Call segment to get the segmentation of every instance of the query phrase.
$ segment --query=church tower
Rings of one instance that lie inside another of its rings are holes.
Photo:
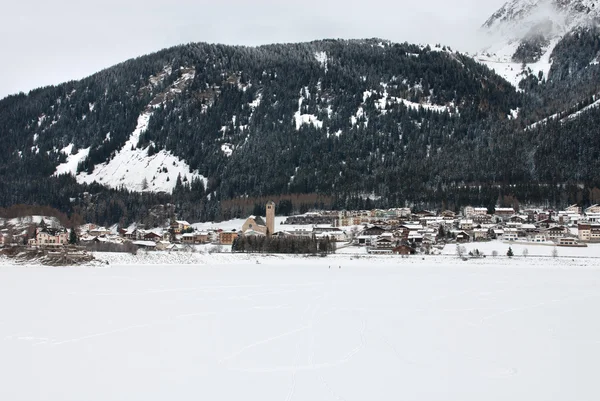
[[[273,201],[269,201],[266,205],[266,218],[267,236],[271,236],[275,231],[275,204]]]

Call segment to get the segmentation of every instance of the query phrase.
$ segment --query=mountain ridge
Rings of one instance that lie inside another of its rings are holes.
[[[588,187],[595,185],[597,163],[592,152],[574,161],[572,150],[586,143],[594,149],[599,146],[584,128],[565,145],[563,131],[594,123],[594,96],[550,104],[545,91],[560,94],[566,89],[545,83],[519,93],[512,85],[472,58],[443,46],[424,46],[373,39],[359,40],[331,40],[252,47],[196,43],[174,47],[118,64],[82,80],[44,88],[0,100],[0,119],[4,124],[0,133],[7,145],[0,152],[4,162],[0,164],[0,206],[20,202],[52,204],[64,211],[78,211],[92,221],[111,222],[143,216],[149,206],[175,204],[182,217],[197,220],[239,216],[241,212],[235,205],[225,212],[220,203],[227,200],[302,195],[332,199],[328,207],[342,208],[361,207],[367,200],[382,206],[442,204],[453,209],[466,203],[497,204],[499,199],[518,198],[533,201],[588,199]],[[563,110],[573,110],[574,117],[559,127],[550,119],[530,130],[525,128]],[[546,147],[546,143],[561,144],[562,152]],[[565,167],[558,172],[551,170],[552,163]],[[564,82],[574,76],[566,73]],[[551,96],[557,102],[565,97]]]

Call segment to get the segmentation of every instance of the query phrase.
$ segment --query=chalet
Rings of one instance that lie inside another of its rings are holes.
[[[409,243],[422,243],[424,240],[424,236],[420,233],[416,231],[411,231],[408,233],[408,237],[406,238]]]
[[[600,242],[600,224],[590,223],[585,224],[579,224],[578,228],[579,230],[579,240],[587,242]]]
[[[474,218],[474,216],[480,216],[487,215],[487,208],[479,207],[475,207],[467,206],[466,208],[465,206],[463,213],[464,217],[470,219]]]
[[[395,254],[402,255],[409,255],[414,254],[415,251],[409,246],[407,245],[400,245],[396,247],[391,251]]]
[[[398,227],[401,230],[408,231],[417,232],[423,229],[423,226],[419,224],[403,224]]]
[[[167,251],[172,244],[170,242],[166,241],[158,241],[160,242],[156,242],[156,250],[163,251]]]
[[[473,230],[474,226],[474,224],[473,220],[468,219],[464,219],[459,222],[459,229],[464,231],[468,231]]]
[[[366,228],[361,234],[361,236],[377,236],[382,235],[382,234],[387,231],[383,228],[378,226],[371,226],[373,227]]]
[[[586,215],[591,214],[600,214],[600,205],[596,204],[593,205],[585,209],[585,213]]]
[[[457,243],[466,243],[470,241],[470,235],[464,231],[454,231],[452,232],[455,238]]]
[[[419,219],[426,217],[436,217],[436,213],[435,213],[431,211],[423,210],[425,211],[420,211],[413,214]]]
[[[477,214],[473,216],[470,218],[474,221],[473,222],[479,225],[482,224],[489,224],[492,220],[492,216],[488,214]]]
[[[180,234],[185,231],[189,230],[191,226],[187,221],[182,220],[180,221],[174,221],[171,225],[171,227],[176,234]]]
[[[354,241],[356,245],[363,246],[371,246],[374,241],[376,240],[377,236],[373,236],[361,235],[357,237],[356,237]]]
[[[542,220],[537,222],[538,227],[543,227],[548,228],[557,223],[551,218],[547,218],[549,219]]]
[[[515,215],[515,211],[514,208],[510,207],[511,208],[496,208],[495,211],[495,216],[500,218],[504,220],[508,220],[511,216]]]
[[[518,229],[514,228],[506,228],[504,231],[502,240],[505,241],[518,241],[519,237],[518,233]]]
[[[565,211],[569,214],[574,214],[581,215],[582,213],[582,207],[581,207],[576,204],[575,204],[566,208]]]
[[[151,232],[146,232],[143,236],[143,240],[148,241],[152,241],[156,242],[162,240],[162,235],[160,235],[153,231],[149,231]]]
[[[510,217],[509,221],[515,223],[519,223],[524,224],[528,222],[528,216],[518,215],[514,215]]]
[[[566,238],[560,238],[558,244],[560,246],[578,246],[579,244],[575,238],[568,238],[564,237]]]
[[[441,213],[441,217],[444,219],[455,219],[456,217],[456,213],[452,211],[448,210],[446,210]]]
[[[394,246],[395,242],[393,238],[389,236],[384,235],[376,239],[374,244],[375,248],[380,249],[387,249],[392,250]]]
[[[192,233],[184,233],[181,238],[181,242],[184,244],[193,245],[194,243],[194,234]]]
[[[591,224],[581,224],[581,222],[578,226],[578,236],[579,240],[589,242],[591,239],[591,228],[592,228]]]
[[[493,239],[503,240],[504,234],[504,229],[500,228],[490,228],[489,231],[490,237]]]
[[[137,238],[137,227],[135,225],[128,227],[128,229],[124,232],[123,237],[129,240],[136,240]]]
[[[312,230],[310,231],[306,229],[295,229],[297,230],[288,231],[292,236],[296,237],[300,237],[309,238],[313,236]]]
[[[480,241],[489,239],[489,233],[487,229],[482,229],[474,229],[473,232],[473,240],[476,241]]]
[[[536,243],[544,243],[548,242],[548,238],[545,234],[541,233],[538,233],[531,237],[530,236],[530,241]]]
[[[233,231],[223,231],[219,233],[219,243],[223,245],[232,245],[234,241],[239,235],[237,231],[235,230],[231,230]]]
[[[554,226],[542,231],[549,239],[558,239],[566,236],[569,232],[567,228],[562,226]]]
[[[600,213],[588,213],[587,215],[586,213],[586,218],[589,223],[600,223]]]
[[[522,224],[520,228],[527,233],[532,233],[537,231],[537,227],[533,224]]]

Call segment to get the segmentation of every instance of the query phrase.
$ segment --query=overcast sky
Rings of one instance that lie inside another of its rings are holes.
[[[0,97],[38,87],[81,78],[122,61],[170,46],[190,42],[204,42],[249,45],[284,42],[297,42],[328,38],[368,38],[377,37],[399,42],[448,44],[458,50],[473,51],[477,28],[506,0],[382,0],[378,1],[338,0],[305,0],[301,1],[273,0],[103,0],[88,4],[83,0],[18,0],[3,3],[0,19],[0,53],[3,57],[0,66]]]

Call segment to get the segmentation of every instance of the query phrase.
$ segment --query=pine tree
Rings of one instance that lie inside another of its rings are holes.
[[[73,229],[70,229],[69,238],[69,244],[74,245],[75,245],[78,243],[78,239],[75,228],[71,228]]]
[[[507,256],[510,258],[512,258],[514,255],[513,251],[511,247],[510,246],[507,252]]]

